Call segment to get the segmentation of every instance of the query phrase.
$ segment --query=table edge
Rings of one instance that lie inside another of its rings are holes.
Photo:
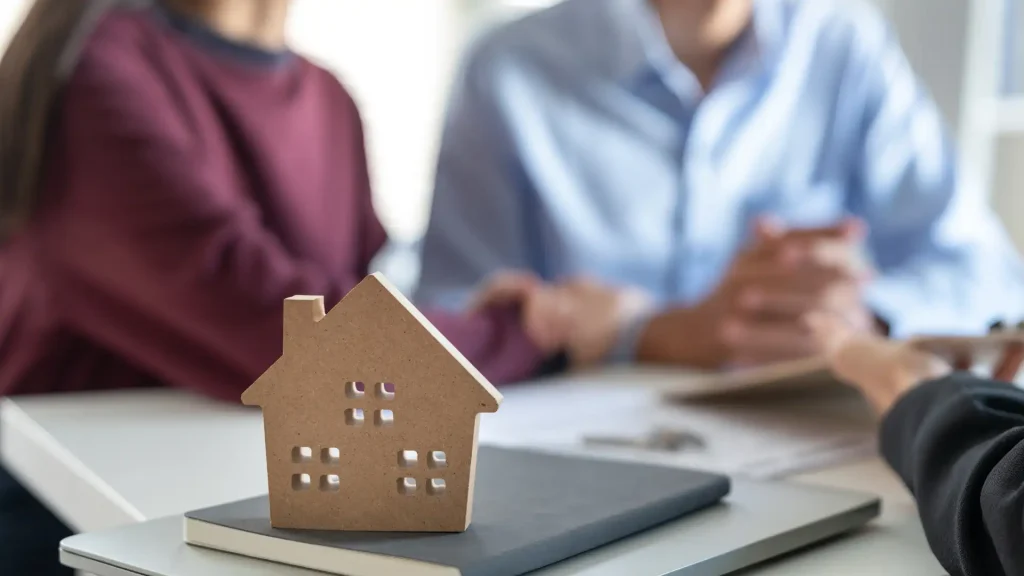
[[[0,460],[11,474],[39,499],[66,524],[77,531],[91,531],[145,520],[144,516],[110,485],[104,482],[92,471],[18,406],[15,398],[0,399]],[[49,478],[47,482],[23,482],[27,478]],[[99,523],[96,518],[103,518]]]

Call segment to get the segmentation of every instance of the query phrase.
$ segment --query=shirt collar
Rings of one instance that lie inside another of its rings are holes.
[[[204,49],[238,60],[252,64],[275,67],[289,64],[293,59],[293,53],[286,49],[278,50],[269,50],[253,45],[228,39],[200,21],[178,12],[161,0],[153,2],[153,14],[167,25]]]
[[[646,75],[653,73],[666,79],[674,76],[689,75],[692,79],[692,74],[676,57],[669,44],[657,13],[648,0],[611,0],[613,4],[613,22],[622,28],[620,49],[614,60],[612,72],[617,79],[625,83],[632,83]],[[733,77],[768,69],[773,63],[777,51],[783,40],[781,2],[773,0],[755,0],[753,21],[750,27],[731,50],[723,69],[723,77]]]

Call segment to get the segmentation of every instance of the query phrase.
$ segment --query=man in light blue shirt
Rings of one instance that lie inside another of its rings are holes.
[[[479,281],[501,269],[526,269],[551,282],[584,275],[612,285],[642,287],[662,311],[625,330],[615,355],[633,357],[657,318],[668,317],[657,337],[688,333],[706,341],[753,334],[765,343],[794,342],[808,307],[830,305],[851,317],[874,316],[896,337],[931,332],[976,332],[998,317],[1020,312],[1022,266],[982,192],[959,187],[954,148],[936,106],[919,83],[886,23],[872,8],[855,0],[567,0],[488,34],[471,52],[451,104],[440,153],[433,210],[424,243],[420,300],[458,308]],[[823,234],[795,233],[808,255],[818,253],[810,239],[826,238],[847,246],[858,236],[839,222],[851,216],[867,225],[863,245],[877,274],[866,284],[819,261],[778,274],[791,231],[817,227]],[[705,358],[679,357],[688,364],[717,365],[738,361],[740,350]],[[758,309],[775,286],[792,306]],[[749,237],[755,221],[769,215],[780,229]],[[758,362],[780,359],[788,353],[777,350],[756,357]],[[814,352],[790,349],[789,356]]]

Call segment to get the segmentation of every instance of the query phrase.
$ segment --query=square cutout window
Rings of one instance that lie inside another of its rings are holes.
[[[417,486],[416,479],[411,477],[398,478],[397,484],[398,492],[404,495],[411,495],[415,493]]]
[[[295,463],[309,463],[312,459],[312,448],[305,446],[297,446],[292,448],[291,454],[292,462]]]
[[[333,447],[329,447],[321,449],[321,461],[323,464],[336,465],[340,463],[340,452],[339,448]]]
[[[320,490],[323,491],[336,492],[340,490],[340,476],[333,474],[323,475],[320,478]]]
[[[345,421],[348,426],[362,426],[364,422],[364,413],[362,409],[356,408],[350,408],[345,411]]]
[[[359,399],[364,397],[365,393],[365,387],[363,382],[354,381],[356,382],[347,382],[345,388],[346,396],[351,399]]]
[[[417,451],[411,450],[404,450],[398,453],[398,462],[400,467],[405,468],[411,468],[416,466],[418,462],[418,455]]]
[[[309,474],[302,473],[304,474],[296,474],[292,475],[292,490],[299,491],[308,490],[310,486],[311,482]]]
[[[444,493],[446,489],[446,483],[444,479],[436,478],[431,478],[427,486],[427,492],[432,495],[440,495]]]
[[[393,400],[395,396],[395,389],[393,383],[381,382],[376,384],[375,390],[377,398],[385,400]]]
[[[394,423],[394,414],[392,410],[379,410],[375,412],[375,425],[379,427],[391,427]]]
[[[447,468],[447,457],[445,451],[432,451],[429,456],[428,465],[431,468]]]

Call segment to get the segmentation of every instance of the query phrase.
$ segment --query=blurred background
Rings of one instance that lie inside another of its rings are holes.
[[[377,212],[395,242],[378,264],[405,289],[416,281],[416,242],[425,230],[429,209],[435,158],[448,89],[464,46],[484,28],[558,2],[551,0],[296,0],[289,31],[293,47],[337,73],[355,96],[364,114]],[[1024,181],[1024,0],[872,0],[888,15],[920,77],[931,90],[961,144],[966,180],[987,191],[1018,247],[1024,250],[1024,196],[1014,184]],[[0,49],[20,21],[27,0],[4,0],[0,5]]]

